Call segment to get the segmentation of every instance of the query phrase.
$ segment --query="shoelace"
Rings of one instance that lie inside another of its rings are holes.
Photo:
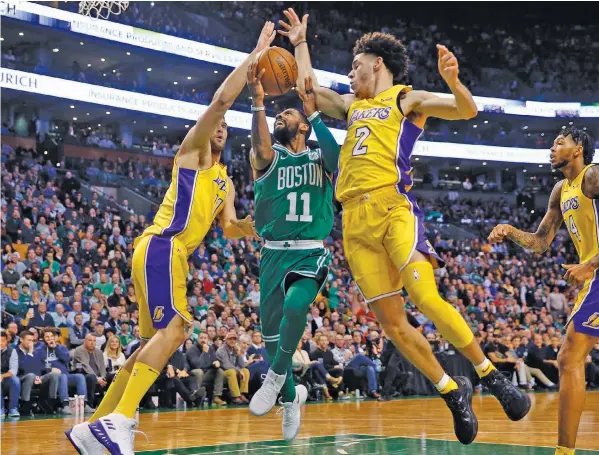
[[[511,383],[506,379],[502,377],[498,377],[495,381],[492,382],[491,387],[496,388],[497,397],[502,405],[507,405],[514,398],[516,394]]]
[[[294,403],[281,403],[281,407],[277,410],[277,415],[282,413],[283,415],[283,425],[287,426],[289,425],[293,425],[294,421],[293,417],[294,415],[293,411]]]
[[[265,398],[268,397],[277,396],[279,392],[278,391],[275,386],[275,384],[274,380],[268,380],[263,383],[263,385],[259,391],[257,392]]]

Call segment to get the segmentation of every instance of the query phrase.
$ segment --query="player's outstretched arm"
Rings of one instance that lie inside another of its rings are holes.
[[[293,8],[282,11],[290,23],[280,20],[279,23],[285,30],[278,30],[279,34],[288,37],[295,50],[295,55],[298,65],[298,79],[297,84],[298,88],[305,91],[304,83],[305,77],[310,77],[314,84],[314,88],[318,95],[318,109],[327,115],[334,118],[341,119],[345,119],[347,111],[355,98],[353,94],[341,95],[332,90],[325,88],[319,86],[316,76],[313,70],[307,42],[307,23],[309,15],[305,14],[301,21],[293,9]]]
[[[215,93],[211,103],[186,136],[181,146],[178,157],[179,165],[182,165],[181,161],[189,160],[192,165],[197,166],[198,153],[201,165],[207,164],[211,161],[210,150],[210,138],[222,120],[225,113],[231,106],[243,89],[246,79],[246,75],[249,64],[254,61],[259,53],[269,47],[275,36],[274,22],[266,22],[262,30],[255,49],[244,61],[241,65],[233,70]]]
[[[246,77],[248,88],[252,97],[252,123],[251,136],[252,148],[250,152],[250,163],[255,171],[263,171],[271,164],[275,156],[273,151],[271,138],[267,123],[264,102],[265,93],[261,81],[266,69],[262,69],[258,74],[257,66],[257,62],[252,62],[248,68]]]
[[[320,113],[317,109],[317,96],[313,86],[312,80],[308,75],[304,81],[305,92],[298,87],[298,93],[303,103],[304,111],[308,118],[312,126],[321,150],[325,168],[329,173],[333,173],[337,170],[338,166],[340,147],[332,134],[320,117]]]
[[[500,243],[506,238],[514,242],[524,248],[539,253],[543,253],[548,249],[563,221],[560,206],[560,197],[563,181],[559,181],[554,187],[550,196],[548,210],[535,233],[530,233],[519,230],[512,226],[507,224],[501,224],[496,226],[488,237],[489,243]]]
[[[225,236],[228,238],[258,237],[254,227],[254,222],[249,215],[244,220],[238,220],[234,204],[236,192],[232,180],[228,177],[228,182],[230,189],[220,216],[220,223]]]
[[[406,114],[413,111],[424,117],[434,117],[449,120],[461,120],[474,118],[477,114],[478,110],[471,93],[459,80],[459,67],[457,59],[454,54],[442,45],[437,45],[438,53],[438,68],[439,72],[451,90],[453,97],[441,97],[425,91],[417,91],[409,92],[401,101],[402,110]]]

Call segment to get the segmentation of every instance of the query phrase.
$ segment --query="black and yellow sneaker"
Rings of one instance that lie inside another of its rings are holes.
[[[472,407],[472,400],[473,390],[471,382],[468,378],[458,376],[453,378],[458,385],[458,389],[441,395],[453,415],[454,429],[457,439],[463,444],[467,445],[473,442],[478,432],[478,421]]]
[[[531,402],[529,396],[523,392],[502,374],[498,371],[494,370],[486,376],[480,379],[483,386],[487,388],[491,394],[495,396],[500,403],[508,417],[514,421],[519,421],[527,415],[531,406]]]

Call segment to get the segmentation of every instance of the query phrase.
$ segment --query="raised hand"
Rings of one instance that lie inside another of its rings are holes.
[[[258,63],[255,61],[249,65],[247,72],[247,85],[249,90],[252,97],[253,104],[256,105],[264,100],[265,94],[261,81],[261,80],[266,70],[263,68],[258,75],[257,73]]]
[[[258,39],[257,44],[254,51],[260,52],[269,47],[276,35],[274,27],[276,26],[272,21],[267,21],[264,26]]]
[[[308,76],[304,78],[304,82],[305,92],[298,87],[297,91],[299,96],[302,101],[305,114],[309,117],[318,110],[317,109],[316,94],[313,88],[313,83],[311,78],[312,77]]]
[[[452,87],[458,83],[459,67],[457,59],[453,53],[449,51],[447,47],[443,45],[437,44],[438,54],[438,70],[442,77],[449,86]]]
[[[286,30],[278,30],[277,32],[282,35],[287,37],[290,41],[292,45],[296,46],[300,42],[306,40],[307,32],[307,22],[310,14],[305,14],[300,22],[299,17],[292,8],[283,11],[283,13],[289,21],[289,24],[282,20],[279,20],[279,24]]]

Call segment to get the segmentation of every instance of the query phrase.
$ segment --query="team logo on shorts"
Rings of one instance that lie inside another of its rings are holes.
[[[164,315],[164,307],[162,306],[157,306],[154,311],[153,317],[153,321],[155,322],[159,322],[163,319]]]
[[[594,314],[590,316],[588,320],[582,324],[585,327],[599,330],[599,312],[595,312]]]
[[[310,160],[318,160],[319,158],[319,153],[315,151],[311,152],[310,151],[308,155]]]
[[[413,271],[414,278],[417,282],[418,281],[420,277],[418,271],[416,270]]]

